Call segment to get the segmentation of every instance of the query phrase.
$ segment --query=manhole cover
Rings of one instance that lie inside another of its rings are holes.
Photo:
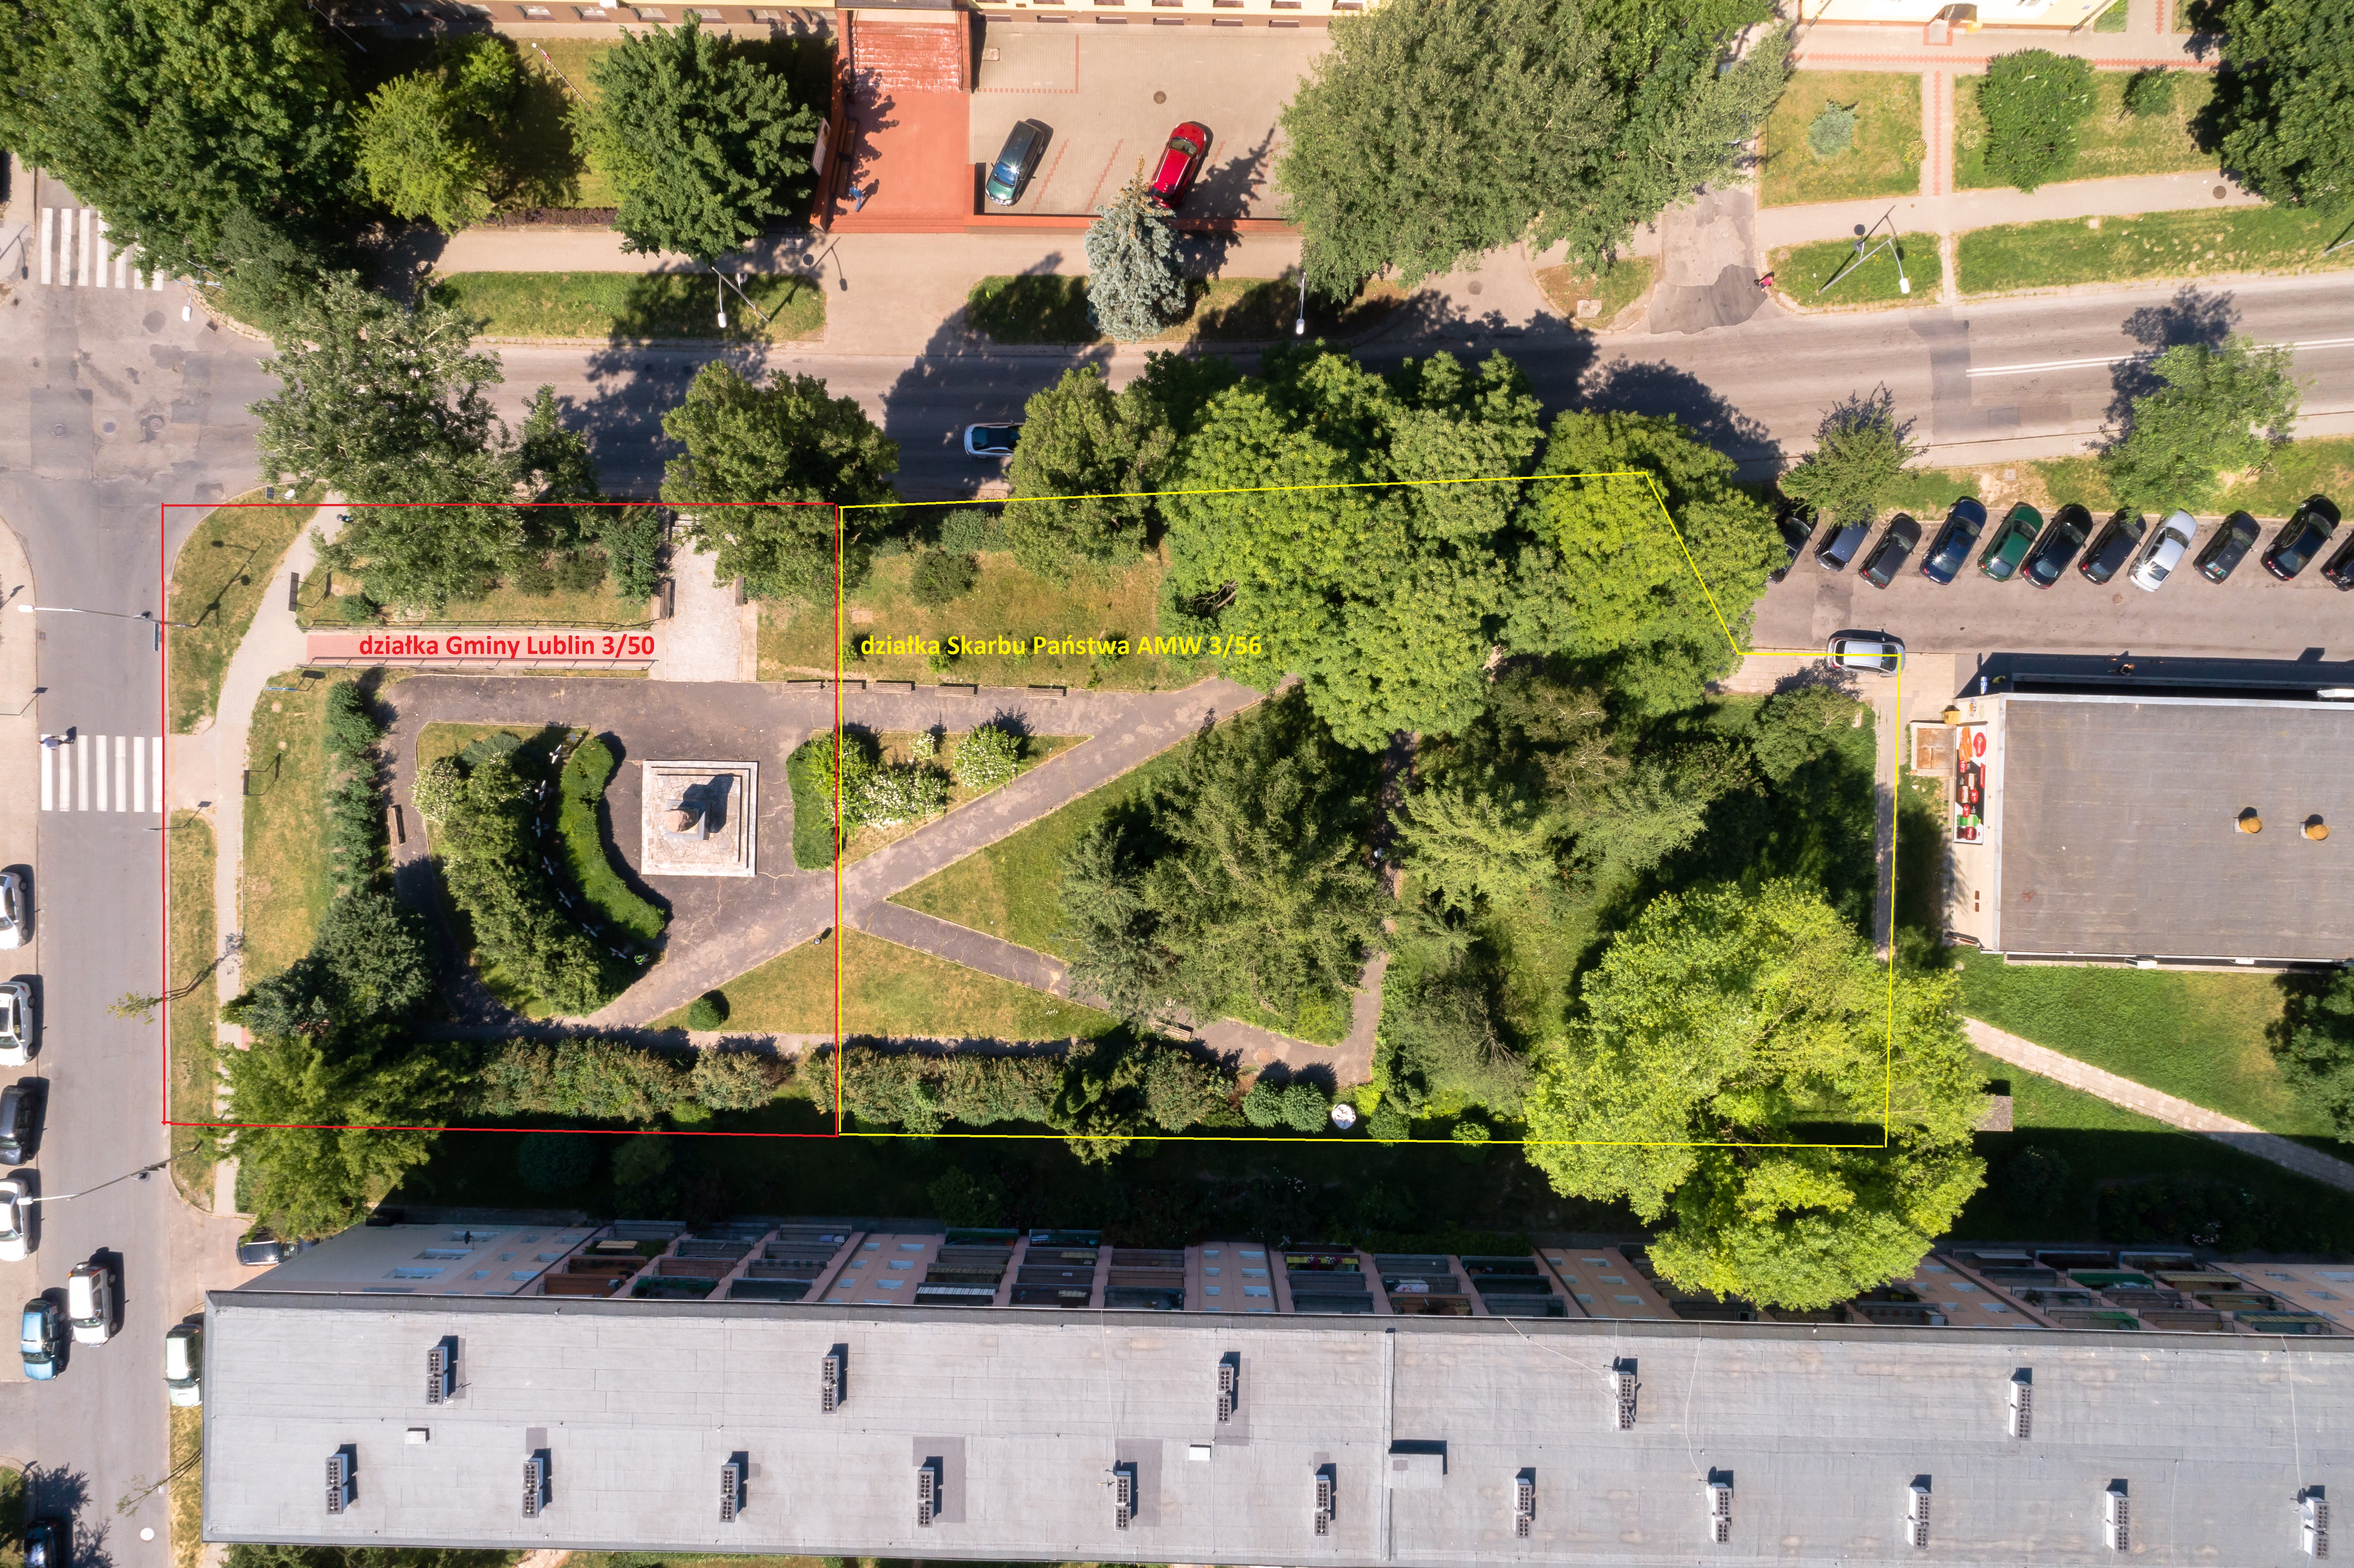
[[[62,423],[54,423],[51,428],[52,436],[62,438],[68,434],[67,427]]]
[[[2213,187],[2212,194],[2214,199],[2224,199],[2227,194],[2226,187],[2220,185]]]
[[[103,422],[101,429],[103,433],[114,433],[117,429],[116,422],[111,420]]]
[[[150,435],[158,435],[165,429],[166,421],[162,415],[151,415],[144,418],[142,422],[143,429]]]
[[[1156,104],[1164,104],[1167,97],[1165,90],[1157,90],[1153,96],[1153,100]]]
[[[1468,292],[1475,296],[1480,295],[1483,291],[1483,283],[1478,280],[1474,280],[1468,285]]]
[[[2125,596],[2120,592],[2118,593],[2113,593],[2111,597],[2111,603],[2115,604],[2123,603]]]

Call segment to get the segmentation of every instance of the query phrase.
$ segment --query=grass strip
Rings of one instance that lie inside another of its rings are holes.
[[[175,1568],[197,1568],[204,1559],[205,1544],[202,1536],[202,1448],[203,1414],[200,1407],[169,1406],[169,1446],[168,1528]]]
[[[1107,344],[1089,318],[1086,276],[991,275],[976,281],[967,297],[966,325],[1001,344]],[[1272,279],[1187,279],[1187,313],[1150,343],[1271,341],[1291,335],[1299,307],[1299,282],[1296,276]],[[1306,313],[1311,335],[1349,335],[1370,328],[1405,299],[1405,290],[1378,281],[1367,283],[1354,298],[1338,304],[1310,294]]]
[[[576,748],[565,765],[558,781],[557,824],[572,881],[605,921],[650,945],[658,939],[668,923],[667,912],[637,894],[614,864],[605,846],[610,834],[606,820],[605,791],[617,766],[610,747],[599,737],[591,736]]]
[[[2256,207],[2001,225],[1965,232],[1958,239],[1957,283],[1964,295],[1979,296],[2085,283],[2253,273],[2300,273],[2354,268],[2354,247],[2325,259],[2319,252],[2347,227],[2343,216],[2333,219],[2301,209]]]
[[[1894,253],[1882,247],[1840,276],[1840,270],[1856,254],[1852,239],[1825,240],[1776,249],[1769,253],[1767,264],[1780,291],[1808,308],[1876,308],[1935,305],[1943,275],[1936,235],[1922,232],[1900,234]],[[1910,281],[1909,295],[1900,288],[1900,277]],[[1872,242],[1877,247],[1886,238],[1881,235]],[[1827,292],[1822,286],[1838,278]]]
[[[355,679],[355,673],[293,670],[273,678],[256,703],[249,734],[244,790],[244,847],[240,889],[244,973],[258,980],[279,972],[309,952],[320,919],[334,892],[324,805],[323,696],[330,687]]]
[[[214,716],[227,667],[276,577],[279,564],[313,514],[322,492],[313,487],[298,504],[250,504],[261,498],[256,491],[207,513],[184,542],[174,563],[168,619],[176,623],[168,632],[167,677],[173,732],[191,734]]]
[[[2211,101],[2215,74],[2196,69],[2174,71],[2174,103],[2168,113],[2135,117],[2124,111],[2125,88],[2136,72],[2101,69],[2094,74],[2094,107],[2078,130],[2078,150],[2073,164],[2054,176],[2054,180],[2081,180],[2216,169],[2219,155],[2200,147],[2192,125]],[[1954,94],[1955,188],[2001,188],[2005,183],[1986,170],[1986,125],[1978,105],[1977,85],[1982,77],[1957,81]],[[2127,0],[2119,0],[2112,14],[2123,18]]]
[[[1760,143],[1763,166],[1759,185],[1759,206],[1774,206],[1917,194],[1925,150],[1922,141],[1922,79],[1918,74],[1811,70],[1794,73],[1763,127]],[[1829,103],[1854,108],[1857,119],[1850,145],[1829,157],[1819,156],[1808,143],[1808,129]]]
[[[172,1121],[183,1124],[214,1120],[218,1080],[217,991],[213,974],[218,953],[215,907],[216,842],[210,823],[194,811],[174,811],[164,836],[168,895],[168,1022],[170,1048],[169,1111]],[[183,1125],[170,1128],[174,1174],[189,1201],[208,1211],[211,1202],[214,1160],[196,1127]]]
[[[619,343],[663,340],[765,343],[803,341],[822,335],[825,323],[825,300],[821,280],[789,274],[756,274],[743,279],[741,287],[753,307],[713,273],[538,272],[462,272],[438,276],[429,286],[436,297],[480,320],[487,335]],[[717,323],[724,291],[726,325]]]

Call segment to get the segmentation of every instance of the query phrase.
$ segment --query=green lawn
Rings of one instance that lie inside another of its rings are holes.
[[[608,848],[613,835],[605,792],[617,765],[609,747],[592,736],[568,758],[560,776],[557,823],[571,881],[604,921],[649,945],[658,940],[668,923],[668,912],[640,895],[631,884],[616,853]]]
[[[1899,236],[1896,255],[1882,248],[1842,276],[1827,292],[1821,289],[1855,253],[1852,240],[1829,240],[1777,249],[1769,253],[1767,263],[1779,291],[1813,309],[1933,305],[1937,302],[1943,270],[1935,234],[1906,233]],[[1900,291],[1900,273],[1912,284],[1909,295]],[[1873,238],[1875,246],[1885,238],[1884,235]]]
[[[842,933],[840,1027],[843,1033],[900,1038],[932,1037],[1025,1041],[1097,1037],[1121,1025],[1106,1014],[853,929]],[[727,1027],[734,1031],[807,1034],[831,1033],[834,1029],[834,943],[830,937],[797,947],[720,987],[727,1001]],[[682,1008],[656,1022],[657,1029],[685,1029],[687,1009]]]
[[[648,600],[618,597],[609,577],[589,589],[575,591],[555,587],[543,595],[504,585],[480,599],[452,602],[429,621],[398,622],[402,625],[528,627],[631,628],[650,625]],[[362,588],[358,577],[330,577],[323,571],[307,578],[299,589],[297,620],[305,629],[334,629],[350,625],[341,608],[347,594],[334,592],[338,588],[356,595]],[[365,624],[386,624],[381,615]]]
[[[1967,1013],[2089,1065],[2269,1130],[2290,1134],[2327,1135],[2327,1121],[2299,1105],[2269,1051],[2265,1031],[2281,1018],[2284,993],[2271,978],[2249,974],[2178,972],[2085,966],[2010,966],[1996,956],[1970,955],[1959,959]]]
[[[1908,468],[1883,495],[1881,504],[1885,511],[1906,511],[1924,522],[1940,521],[1955,500],[1963,496],[1978,497],[1981,494],[1978,475],[1974,471],[1932,468]]]
[[[2252,273],[2293,273],[2354,267],[2354,247],[2325,260],[2318,253],[2344,227],[2344,222],[2298,209],[2259,207],[2155,213],[2137,217],[2055,220],[1990,227],[1963,233],[1958,240],[1958,286],[1965,295],[1979,296],[2073,284]]]
[[[2093,31],[2096,33],[2114,34],[2126,32],[2129,25],[2129,8],[2127,0],[2115,0],[2114,4],[2102,12],[2094,23]]]
[[[993,275],[978,281],[967,296],[967,326],[1000,344],[1101,344],[1112,341],[1098,334],[1088,318],[1085,276]],[[1161,344],[1269,341],[1291,335],[1299,307],[1296,278],[1188,280],[1188,314],[1150,341]],[[1397,285],[1375,281],[1340,306],[1310,294],[1307,313],[1310,334],[1342,337],[1368,329],[1397,306],[1405,294]]]
[[[307,953],[334,888],[326,854],[322,790],[323,694],[329,686],[357,678],[355,672],[284,672],[268,683],[292,691],[264,691],[255,705],[249,740],[240,895],[244,975],[249,982],[273,976]]]
[[[168,898],[169,1118],[182,1123],[214,1120],[217,1066],[217,991],[213,970],[218,957],[215,904],[216,846],[211,823],[193,811],[175,811],[164,834]],[[173,1174],[184,1192],[210,1208],[213,1160],[198,1150],[199,1130],[187,1125],[172,1128]]]
[[[792,274],[757,274],[740,285],[756,308],[748,309],[735,289],[725,289],[727,326],[717,325],[717,308],[724,287],[714,273],[590,272],[461,272],[439,276],[430,285],[437,297],[481,320],[487,336],[620,343],[671,340],[772,343],[806,341],[823,335],[826,301],[821,280]]]
[[[1918,193],[1923,158],[1921,76],[1899,73],[1803,70],[1793,74],[1762,130],[1759,205],[1776,206]],[[1829,102],[1854,107],[1858,118],[1851,145],[1828,158],[1819,157],[1807,143],[1808,128]]]
[[[2260,518],[2285,518],[2304,499],[2316,493],[2340,496],[2354,489],[2354,438],[2338,437],[2290,441],[2276,450],[2264,471],[2228,485],[2219,504],[2222,510],[2244,510]],[[2096,513],[2115,507],[2115,500],[2105,472],[2096,459],[2087,456],[2037,461],[2031,463],[2052,499],[2079,501]]]
[[[2127,116],[2123,108],[2124,88],[2134,73],[2118,69],[2094,72],[2094,110],[2079,129],[2079,150],[2073,164],[2056,178],[2076,180],[2215,169],[2216,154],[2200,150],[2190,126],[2213,96],[2214,74],[2188,69],[2175,73],[2175,105],[2170,114],[2141,118]],[[1976,85],[1982,78],[1969,78],[1957,85],[1955,97],[1956,188],[1998,188],[2003,183],[1988,175],[1985,166],[1985,123],[1978,106]],[[2124,16],[2126,0],[2118,0],[2114,13]]]
[[[211,511],[188,535],[174,563],[168,619],[177,623],[167,633],[171,723],[175,733],[191,733],[213,715],[227,667],[266,593],[279,584],[278,568],[289,547],[313,516],[318,492],[313,491],[302,504],[261,505],[259,491]]]
[[[1583,324],[1606,328],[1623,309],[1647,294],[1656,275],[1657,264],[1651,258],[1624,257],[1606,267],[1597,276],[1578,267],[1562,266],[1542,269],[1535,274],[1538,284],[1556,314],[1573,324],[1581,324],[1575,306],[1582,300],[1599,300],[1601,309]]]

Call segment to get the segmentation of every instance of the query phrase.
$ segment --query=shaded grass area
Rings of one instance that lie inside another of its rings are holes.
[[[1808,309],[1935,305],[1937,302],[1943,269],[1935,235],[1927,233],[1900,234],[1894,254],[1883,247],[1840,277],[1840,269],[1855,255],[1852,240],[1828,240],[1776,249],[1769,253],[1767,262],[1779,291]],[[1909,296],[1900,289],[1900,277],[1911,281]]]
[[[23,1532],[27,1512],[27,1490],[23,1471],[13,1467],[0,1465],[0,1568],[20,1568],[23,1561]]]
[[[1925,149],[1922,141],[1922,78],[1916,74],[1808,70],[1793,73],[1761,132],[1759,206],[1775,206],[1917,193]],[[1857,119],[1851,145],[1828,158],[1819,156],[1807,143],[1808,128],[1829,102],[1854,107]]]
[[[164,835],[167,880],[167,970],[169,1058],[168,1100],[170,1119],[184,1124],[215,1119],[218,1054],[217,1030],[218,999],[213,971],[218,954],[215,905],[216,842],[210,821],[192,811],[174,811]],[[183,1125],[170,1128],[174,1176],[192,1202],[209,1209],[215,1162],[196,1127]]]
[[[2285,993],[2270,977],[2247,974],[2177,972],[2084,966],[2017,966],[1991,955],[1968,954],[1955,960],[1963,979],[1963,1005],[1968,1014],[2091,1065],[2272,1131],[2327,1137],[2328,1121],[2299,1103],[2268,1048],[2266,1031],[2281,1020]]]
[[[2238,273],[2296,273],[2354,267],[2354,248],[2324,260],[2318,252],[2346,227],[2343,216],[2333,219],[2301,209],[2264,207],[2153,213],[2137,217],[2055,220],[1989,227],[1963,233],[1957,243],[1957,286],[1968,296],[2076,284]]]
[[[1097,333],[1088,316],[1086,276],[992,275],[977,281],[966,302],[966,325],[1002,344],[1103,344],[1112,341]],[[1291,336],[1299,308],[1297,275],[1273,279],[1187,279],[1187,313],[1150,341],[1158,343],[1265,341]],[[1398,285],[1371,281],[1353,298],[1337,304],[1310,293],[1306,316],[1310,334],[1350,335],[1371,328],[1406,297]]]
[[[1021,641],[1026,647],[1034,639],[1129,641],[1132,648],[1157,630],[1162,564],[1158,556],[1140,556],[1126,567],[1082,565],[1062,584],[1023,569],[1010,554],[990,551],[979,555],[979,576],[970,593],[943,607],[918,604],[910,588],[913,556],[885,556],[847,597],[843,669],[866,678],[1007,685],[1042,684],[1147,691],[1178,688],[1214,671],[1213,660],[1133,651],[1126,657],[1077,652],[964,653],[936,671],[924,652],[859,654],[862,640],[912,638],[946,648],[950,639]],[[759,640],[760,679],[832,673],[836,657],[833,606],[815,603],[763,605]]]
[[[821,280],[790,274],[756,274],[742,281],[752,308],[732,289],[724,290],[727,325],[717,324],[723,286],[713,273],[588,272],[461,272],[439,276],[429,285],[434,296],[480,320],[486,335],[623,343],[663,340],[773,343],[808,340],[823,334],[826,301]]]
[[[227,666],[251,623],[264,595],[274,586],[279,564],[313,514],[322,492],[313,487],[297,505],[249,504],[261,498],[255,491],[209,513],[188,535],[174,562],[167,619],[181,623],[167,631],[169,711],[174,733],[191,733],[213,715]]]
[[[841,1031],[846,1034],[1016,1041],[1096,1038],[1121,1026],[1111,1016],[853,929],[841,934]],[[728,1029],[745,1032],[813,1034],[834,1032],[835,943],[830,936],[791,949],[720,987],[728,1001]],[[657,1021],[656,1029],[686,1028],[685,1008]]]
[[[635,628],[651,624],[648,600],[616,596],[610,577],[588,589],[575,590],[555,588],[545,593],[531,593],[512,586],[501,586],[480,599],[453,601],[429,621],[394,621],[379,614],[364,623],[368,627],[388,624],[404,629],[449,626]],[[356,577],[330,580],[328,573],[319,571],[299,586],[297,620],[305,629],[334,630],[350,626],[343,608],[347,597],[356,597],[360,585]],[[351,596],[334,592],[338,585],[353,590]]]
[[[668,923],[668,911],[638,894],[617,863],[610,845],[612,836],[605,791],[617,766],[611,749],[599,738],[591,736],[568,757],[558,780],[557,827],[572,882],[604,921],[650,945],[658,940]]]
[[[1596,274],[1571,265],[1539,269],[1534,278],[1554,313],[1566,322],[1607,327],[1625,308],[1643,297],[1650,288],[1657,272],[1657,262],[1650,258],[1621,257]],[[1601,308],[1592,317],[1580,318],[1577,309],[1580,301],[1598,301]]]
[[[307,953],[334,886],[327,854],[323,791],[323,699],[329,687],[356,679],[353,671],[294,671],[283,673],[268,684],[292,690],[262,693],[254,708],[248,749],[240,898],[244,975],[253,981],[274,975]]]
[[[2169,113],[2137,118],[2126,113],[2123,105],[2125,89],[2134,71],[2096,69],[2094,76],[2094,107],[2078,130],[2078,154],[2070,166],[2053,177],[2058,180],[2107,178],[2217,168],[2217,154],[2200,149],[2190,127],[2212,97],[2215,78],[2211,71],[2187,69],[2174,72],[2174,106]],[[1998,188],[2006,185],[1986,168],[1987,131],[1976,88],[1982,76],[1957,84],[1954,102],[1955,188]],[[2118,0],[2112,13],[2122,19],[2126,13],[2126,0]]]
[[[2244,510],[2260,518],[2285,518],[2308,496],[2317,493],[2339,497],[2354,491],[2354,438],[2339,437],[2294,440],[2276,449],[2263,472],[2239,478],[2226,486],[2220,504],[2225,511]],[[2051,499],[2079,501],[2097,512],[2115,504],[2106,474],[2096,459],[2088,456],[2039,461],[2031,465]]]

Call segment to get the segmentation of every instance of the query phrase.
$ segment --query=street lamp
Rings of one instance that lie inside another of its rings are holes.
[[[1302,260],[1299,304],[1295,325],[1295,336],[1304,336],[1306,331],[1305,310],[1306,280],[1305,270],[1305,260],[1304,255]]]
[[[1851,255],[1818,291],[1819,295],[1840,281],[1872,255],[1884,249],[1890,251],[1898,272],[1900,295],[1910,295],[1910,283],[1902,265],[1901,249],[1897,243],[1898,237],[1893,222],[1893,207],[1868,228],[1859,228]],[[1884,223],[1888,228],[1888,235],[1877,244],[1871,244],[1871,236]]]
[[[145,621],[153,625],[155,649],[160,652],[163,643],[162,630],[166,625],[195,630],[195,623],[182,622],[166,619],[159,620],[154,611],[143,610],[136,614],[58,606],[41,606],[27,602],[20,602],[15,607],[19,612],[32,614],[45,611],[54,613],[75,613]]]
[[[144,1181],[152,1172],[164,1169],[172,1163],[168,1157],[78,1192],[48,1195],[20,1200],[27,1205],[53,1202],[64,1202],[89,1195],[106,1187],[134,1178]]]

